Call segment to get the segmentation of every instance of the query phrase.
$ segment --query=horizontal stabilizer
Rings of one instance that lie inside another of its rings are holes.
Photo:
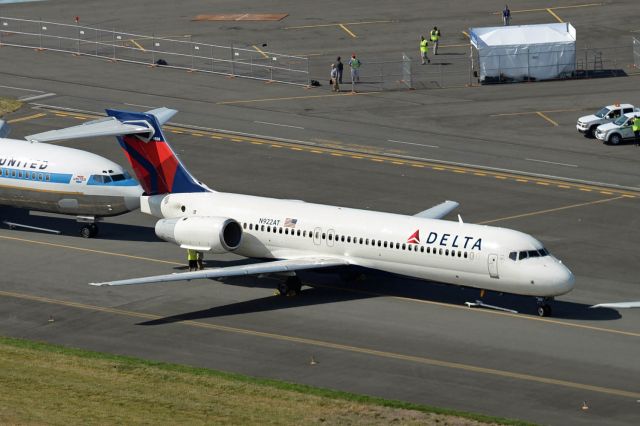
[[[154,115],[160,125],[163,125],[171,119],[178,111],[173,109],[171,109],[164,107],[159,108],[155,109],[145,112],[148,114]]]
[[[77,126],[26,136],[25,139],[30,141],[45,142],[104,136],[121,136],[139,134],[145,134],[153,137],[154,130],[150,123],[143,121],[138,121],[130,123],[121,121],[114,117],[108,117],[87,122]],[[149,110],[146,114],[154,115],[160,126],[166,122],[178,112],[165,107]]]
[[[459,206],[458,202],[448,200],[444,202],[433,207],[418,213],[414,215],[415,217],[435,219],[441,219]]]
[[[347,259],[338,258],[304,257],[306,258],[301,258],[234,266],[219,268],[207,269],[199,271],[178,273],[106,282],[96,283],[90,283],[90,285],[99,286],[111,286],[141,284],[180,281],[187,280],[217,278],[233,276],[252,275],[295,271],[309,269],[316,269],[349,265]]]
[[[616,309],[617,308],[640,308],[640,301],[636,301],[632,302],[625,302],[611,303],[607,303],[597,304],[590,307],[591,308],[612,308]]]
[[[149,134],[152,130],[148,127],[141,124],[125,124],[112,117],[91,121],[80,125],[62,129],[49,131],[37,134],[27,136],[24,138],[30,141],[45,142],[83,138],[105,136],[115,136],[131,134]]]

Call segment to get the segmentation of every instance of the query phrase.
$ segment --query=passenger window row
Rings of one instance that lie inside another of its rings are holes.
[[[417,252],[463,258],[473,258],[473,253],[445,248],[440,248],[421,245],[393,242],[366,238],[341,235],[316,231],[315,235],[316,239],[328,240],[330,241],[351,243],[363,245],[374,246],[392,249],[413,251]],[[313,238],[315,233],[311,231],[297,229],[297,230],[286,227],[267,226],[263,225],[248,223],[243,223],[243,229],[252,231],[253,230],[263,232],[282,234],[296,236],[306,238],[306,237]]]
[[[32,172],[20,170],[3,168],[0,174],[5,177],[9,177],[13,178],[33,180],[44,181],[50,181],[51,177],[49,173]]]

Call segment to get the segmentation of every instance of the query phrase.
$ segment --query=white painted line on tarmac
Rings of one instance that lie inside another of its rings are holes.
[[[22,88],[18,87],[6,86],[0,85],[0,88],[5,88],[10,89],[19,90],[37,93],[45,93],[44,91],[31,89]]]
[[[29,102],[29,101],[41,99],[51,97],[56,95],[56,93],[46,93],[38,95],[31,96],[18,98],[18,100],[25,102]]]
[[[300,129],[304,130],[304,127],[290,125],[275,123],[259,121],[254,121],[254,123],[261,124],[271,125],[275,126],[293,128]]]
[[[148,108],[155,109],[160,108],[155,106],[142,105],[140,104],[124,103],[124,105],[137,107]]]
[[[424,144],[410,142],[394,140],[388,140],[388,142],[403,144],[420,146],[424,147],[435,148],[439,148],[439,146]]]
[[[564,163],[554,162],[544,160],[540,160],[536,159],[525,158],[526,161],[540,162],[543,163],[558,165],[570,167],[580,167],[577,165]]]

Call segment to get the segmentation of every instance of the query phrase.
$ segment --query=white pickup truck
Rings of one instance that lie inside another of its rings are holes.
[[[635,138],[635,135],[632,129],[632,120],[636,117],[640,117],[640,112],[634,112],[625,114],[612,122],[601,125],[598,127],[595,133],[595,137],[599,140],[612,145],[617,145],[626,140],[630,140]]]
[[[635,112],[640,112],[640,109],[636,108],[630,104],[616,104],[612,105],[609,105],[603,108],[594,114],[581,117],[578,119],[576,127],[578,131],[588,137],[593,137],[597,127],[603,124],[612,122],[613,121],[625,114]]]

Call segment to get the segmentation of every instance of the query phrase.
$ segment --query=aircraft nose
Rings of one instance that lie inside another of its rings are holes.
[[[570,292],[574,288],[575,282],[575,277],[571,271],[561,262],[557,261],[553,268],[554,286],[557,290],[557,295],[564,294]]]

